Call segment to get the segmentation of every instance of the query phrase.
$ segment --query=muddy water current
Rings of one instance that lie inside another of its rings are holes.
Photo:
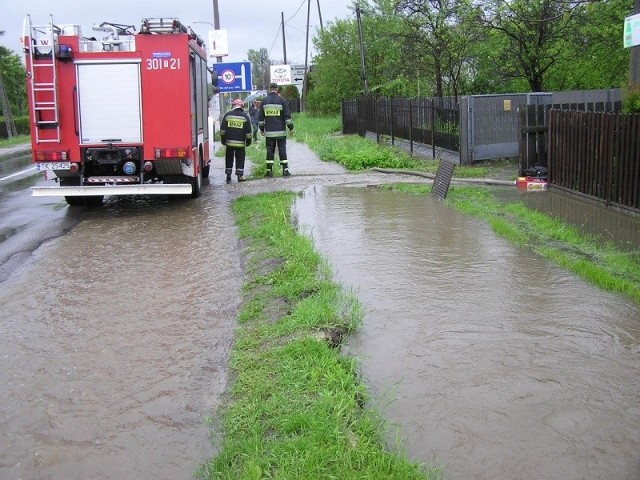
[[[638,305],[618,295],[603,292],[523,248],[517,248],[495,235],[485,223],[453,211],[431,196],[412,196],[366,188],[317,186],[306,190],[293,209],[301,230],[311,235],[318,250],[328,258],[338,280],[356,293],[366,309],[363,329],[349,339],[345,350],[361,359],[363,376],[389,423],[389,439],[415,460],[443,465],[446,479],[606,479],[640,479],[640,310]]]
[[[223,189],[207,189],[207,194],[198,200],[117,199],[96,210],[84,210],[71,232],[37,249],[29,263],[0,287],[0,432],[0,479],[187,479],[215,452],[206,415],[214,415],[227,381],[227,366],[239,301],[242,273],[237,252],[237,237],[227,195]]]

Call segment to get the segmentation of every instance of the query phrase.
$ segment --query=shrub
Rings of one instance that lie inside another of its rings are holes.
[[[18,135],[30,135],[30,122],[29,117],[27,114],[26,116],[14,117],[14,121]],[[0,115],[0,139],[4,139],[8,138],[8,134],[4,117]]]
[[[640,85],[631,85],[624,90],[623,109],[624,113],[640,113]]]

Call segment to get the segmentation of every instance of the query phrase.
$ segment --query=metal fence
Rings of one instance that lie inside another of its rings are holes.
[[[549,180],[552,185],[586,195],[620,207],[640,210],[640,114],[629,114],[551,110],[549,114],[549,139],[548,164]]]
[[[435,147],[458,151],[460,135],[459,128],[459,111],[457,103],[451,99],[439,99],[429,98],[407,99],[398,98],[394,99],[367,96],[352,100],[346,100],[342,102],[342,116],[343,134],[359,134],[365,137],[367,132],[372,132],[376,134],[378,141],[382,135],[390,137],[392,145],[398,139],[408,140],[410,144],[410,150],[413,154],[414,143],[433,146],[435,158]]]
[[[390,136],[392,143],[399,137],[410,142],[411,154],[414,150],[414,143],[432,146],[434,158],[436,147],[459,152],[459,164],[469,164],[484,160],[518,157],[521,143],[521,132],[518,112],[523,106],[559,104],[572,109],[587,109],[586,105],[596,105],[621,101],[621,89],[598,90],[464,96],[457,103],[455,98],[393,99],[374,97],[361,97],[355,100],[342,101],[343,132],[366,136],[366,132]]]

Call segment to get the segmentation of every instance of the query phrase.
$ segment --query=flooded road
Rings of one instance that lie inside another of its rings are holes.
[[[640,340],[638,307],[622,298],[599,291],[545,261],[496,237],[484,223],[454,212],[428,196],[406,195],[364,187],[381,183],[421,181],[414,177],[381,174],[347,175],[341,167],[321,162],[299,143],[290,142],[292,177],[224,185],[222,160],[212,168],[212,183],[198,200],[177,201],[159,198],[110,198],[102,208],[70,209],[59,199],[24,195],[35,177],[0,186],[2,231],[0,246],[0,479],[188,479],[216,450],[220,438],[209,439],[227,381],[227,367],[243,282],[242,257],[230,205],[239,195],[289,189],[305,191],[296,207],[298,219],[312,230],[318,250],[327,256],[339,280],[355,289],[367,312],[364,328],[350,340],[347,350],[363,359],[363,374],[391,422],[398,425],[410,456],[420,461],[442,461],[447,479],[638,478],[640,435]]]
[[[113,198],[102,209],[62,209],[68,212],[81,211],[77,225],[65,235],[36,249],[29,263],[0,285],[0,351],[3,357],[0,372],[0,479],[102,479],[145,478],[188,479],[214,452],[206,416],[214,415],[227,381],[227,365],[239,300],[242,272],[236,246],[237,236],[225,189],[209,188],[206,195],[195,201]]]
[[[361,358],[363,375],[390,424],[390,441],[396,438],[396,427],[410,457],[418,461],[442,463],[447,479],[598,479],[637,480],[640,476],[640,311],[637,305],[618,295],[604,293],[527,250],[516,248],[494,234],[485,223],[455,212],[430,196],[407,195],[370,188],[310,187],[296,203],[295,212],[302,229],[312,235],[316,248],[328,258],[338,281],[353,289],[365,307],[366,315],[362,330],[349,339],[346,351]]]

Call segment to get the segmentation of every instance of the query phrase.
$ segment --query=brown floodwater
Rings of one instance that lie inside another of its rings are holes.
[[[356,293],[366,310],[363,328],[349,339],[344,351],[360,358],[363,378],[372,392],[374,406],[381,409],[388,421],[390,445],[405,451],[415,461],[443,464],[445,479],[598,479],[637,480],[640,476],[640,314],[638,305],[620,295],[605,293],[525,248],[517,248],[495,234],[485,223],[448,208],[431,196],[415,196],[369,188],[316,186],[306,190],[293,209],[298,223],[332,265],[337,280]]]
[[[288,189],[305,191],[295,207],[299,221],[310,227],[318,248],[327,255],[339,280],[355,290],[366,308],[365,324],[344,348],[361,359],[363,376],[388,420],[392,445],[397,431],[408,454],[418,461],[441,461],[449,479],[639,478],[639,308],[621,297],[603,293],[540,258],[495,236],[484,223],[454,212],[428,196],[411,196],[363,187],[368,184],[416,180],[412,177],[383,174],[345,174],[343,167],[319,161],[297,142],[290,142],[293,177],[225,185],[222,161],[215,162],[211,183],[200,199],[183,201],[142,198],[107,199],[104,208],[70,209],[58,199],[23,195],[36,177],[16,181],[0,189],[0,359],[0,479],[186,479],[216,451],[220,441],[217,415],[227,383],[227,369],[243,279],[240,248],[230,205],[238,195]],[[607,228],[609,235],[633,249],[634,230],[623,219]],[[593,212],[572,206],[567,211],[595,219]],[[561,200],[550,207],[559,212]]]
[[[190,479],[200,464],[211,457],[220,439],[210,437],[227,380],[227,365],[239,302],[242,274],[229,198],[224,189],[209,188],[201,199],[181,201],[122,197],[94,210],[83,210],[71,232],[36,249],[26,265],[1,284],[0,293],[0,432],[0,479]]]

